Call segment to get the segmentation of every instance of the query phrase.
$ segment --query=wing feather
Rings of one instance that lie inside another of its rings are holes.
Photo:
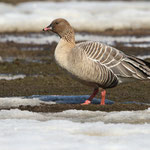
[[[98,42],[94,42],[88,41],[89,42],[85,42],[81,43],[78,45],[83,51],[87,57],[89,59],[95,62],[99,63],[100,66],[104,66],[106,70],[101,69],[103,72],[105,77],[106,74],[104,73],[108,72],[112,72],[114,76],[115,76],[118,78],[128,78],[143,79],[150,78],[150,69],[145,62],[133,56],[130,56],[126,55],[122,52],[114,48]],[[107,79],[108,81],[110,80],[108,79]]]

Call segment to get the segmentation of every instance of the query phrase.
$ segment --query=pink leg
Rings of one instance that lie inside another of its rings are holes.
[[[90,104],[93,98],[95,97],[99,90],[97,87],[96,90],[95,88],[91,96],[83,103],[80,105],[86,105]]]
[[[103,89],[101,92],[101,101],[100,105],[105,105],[105,102],[106,90]]]

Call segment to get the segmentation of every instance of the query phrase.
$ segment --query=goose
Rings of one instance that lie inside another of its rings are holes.
[[[115,87],[121,83],[139,80],[146,80],[150,79],[150,63],[135,57],[127,55],[115,48],[105,44],[95,41],[87,41],[76,44],[75,41],[75,35],[74,30],[71,26],[68,21],[62,18],[54,19],[51,24],[43,29],[43,31],[51,31],[55,33],[60,37],[60,41],[56,47],[54,54],[55,59],[57,64],[65,70],[74,78],[80,82],[88,86],[93,87],[94,90],[92,94],[82,105],[86,105],[90,104],[92,100],[96,95],[101,88],[101,100],[100,105],[105,105],[106,89]]]

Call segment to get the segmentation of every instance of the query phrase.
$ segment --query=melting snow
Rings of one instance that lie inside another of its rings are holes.
[[[98,41],[109,44],[114,45],[115,45],[116,42],[122,43],[126,43],[123,45],[128,46],[132,45],[134,46],[133,42],[145,42],[145,44],[143,44],[143,47],[149,47],[150,36],[143,36],[139,37],[133,36],[104,36],[100,35],[84,34],[77,33],[76,36],[76,41],[90,40],[94,41]],[[33,34],[29,34],[25,36],[23,35],[15,35],[11,34],[7,35],[8,34],[2,35],[0,35],[0,42],[5,42],[9,41],[10,42],[12,41],[16,43],[23,43],[32,44],[30,43],[39,44],[45,44],[54,42],[58,42],[59,40],[58,36],[50,34],[45,34],[35,33]],[[139,44],[140,47],[142,47],[142,44]]]
[[[149,140],[150,138],[150,109],[139,111],[104,112],[98,111],[94,112],[90,111],[74,110],[70,110],[57,113],[38,113],[26,111],[22,111],[17,109],[10,110],[0,110],[0,149],[3,150],[51,150],[73,150],[77,149],[82,150],[84,149],[89,150],[109,150],[131,150],[135,149],[140,150],[149,150],[150,144]],[[42,102],[43,103],[52,103],[49,96],[33,96],[29,97],[18,97],[0,98],[0,106],[3,107],[15,106],[24,105],[38,105]],[[53,96],[53,100],[59,101],[59,96]],[[64,98],[64,100],[69,101],[66,97],[60,96],[60,99]],[[84,98],[81,95],[80,98]]]
[[[22,79],[26,77],[26,75],[21,74],[17,75],[5,74],[0,74],[0,80],[9,80]]]
[[[70,2],[40,2],[31,2],[21,3],[17,5],[13,5],[2,3],[0,3],[0,32],[16,31],[40,31],[51,22],[54,18],[65,18],[72,24],[75,29],[85,31],[101,31],[107,29],[122,29],[129,28],[133,29],[144,28],[150,28],[150,1],[138,2],[125,2],[121,1],[105,2],[101,2],[97,1],[93,2],[78,2],[74,1]]]
[[[16,110],[4,110],[0,112],[0,149],[5,150],[20,150],[18,149],[27,150],[47,150],[51,149],[56,150],[73,150],[77,149],[82,150],[84,149],[89,150],[109,150],[134,150],[132,149],[141,150],[149,150],[150,144],[149,140],[150,138],[150,110],[141,111],[133,112],[113,112],[109,113],[101,112],[79,111],[73,110],[67,111],[60,113],[53,113],[45,114]],[[146,118],[144,119],[140,122],[141,118]],[[39,120],[46,120],[44,121],[37,121]],[[131,122],[127,120],[132,120]]]

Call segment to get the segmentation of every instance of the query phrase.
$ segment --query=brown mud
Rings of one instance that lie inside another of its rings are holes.
[[[148,109],[149,107],[148,105],[138,104],[125,104],[115,103],[117,104],[108,105],[104,105],[102,106],[93,104],[87,105],[81,106],[83,105],[77,104],[50,104],[52,105],[48,104],[42,104],[39,106],[31,106],[29,105],[25,106],[21,105],[18,107],[3,108],[4,110],[17,109],[22,110],[26,110],[34,112],[38,112],[47,113],[53,112],[51,113],[61,112],[67,110],[73,109],[80,110],[99,111],[104,111],[108,112],[115,111],[130,111],[134,110],[135,111]],[[0,110],[2,110],[1,107]]]
[[[68,75],[64,72],[56,64],[54,60],[54,50],[57,43],[53,42],[52,44],[21,44],[13,42],[7,42],[5,43],[0,43],[0,56],[2,57],[2,62],[0,62],[0,74],[24,74],[27,76],[23,79],[9,80],[0,80],[0,97],[22,96],[41,95],[90,95],[93,89],[83,85],[74,80]],[[19,106],[18,109],[39,112],[57,112],[69,109],[86,110],[93,110],[110,111],[133,110],[141,110],[149,108],[147,105],[137,104],[122,104],[122,102],[134,102],[132,101],[143,103],[150,103],[150,81],[137,81],[139,82],[134,82],[122,84],[114,88],[107,90],[107,99],[115,101],[116,103],[112,105],[108,105],[102,106],[92,104],[88,106],[82,106],[78,104],[65,104],[47,105],[43,104],[39,106]],[[149,53],[150,55],[150,48],[144,48],[126,47],[120,43],[116,43],[115,47],[130,55],[141,55]],[[5,62],[4,60],[10,57],[14,58],[14,60],[9,62]],[[32,50],[32,48],[36,48],[40,50]],[[97,98],[100,98],[100,94],[98,94]],[[19,33],[25,35],[27,33]],[[150,62],[150,58],[146,60]],[[34,59],[37,62],[33,62]]]
[[[108,29],[100,31],[88,31],[84,30],[86,31],[82,30],[82,31],[75,30],[76,33],[79,33],[84,35],[85,34],[103,35],[114,36],[135,36],[139,37],[142,36],[146,36],[150,35],[150,30],[149,28],[145,29],[146,28],[142,29],[143,28],[137,29],[133,29],[129,28],[125,29],[115,29],[111,28],[109,29]],[[21,34],[28,35],[29,33],[29,32],[25,31],[21,32],[23,31],[18,32],[17,30],[13,32],[1,32],[2,36],[4,34],[12,34],[17,35]],[[39,33],[40,31],[38,32],[33,32],[35,31],[31,32],[30,33]],[[44,34],[48,34],[50,33],[42,33]],[[43,32],[41,28],[41,34],[42,32]],[[52,32],[51,34],[53,34]]]

